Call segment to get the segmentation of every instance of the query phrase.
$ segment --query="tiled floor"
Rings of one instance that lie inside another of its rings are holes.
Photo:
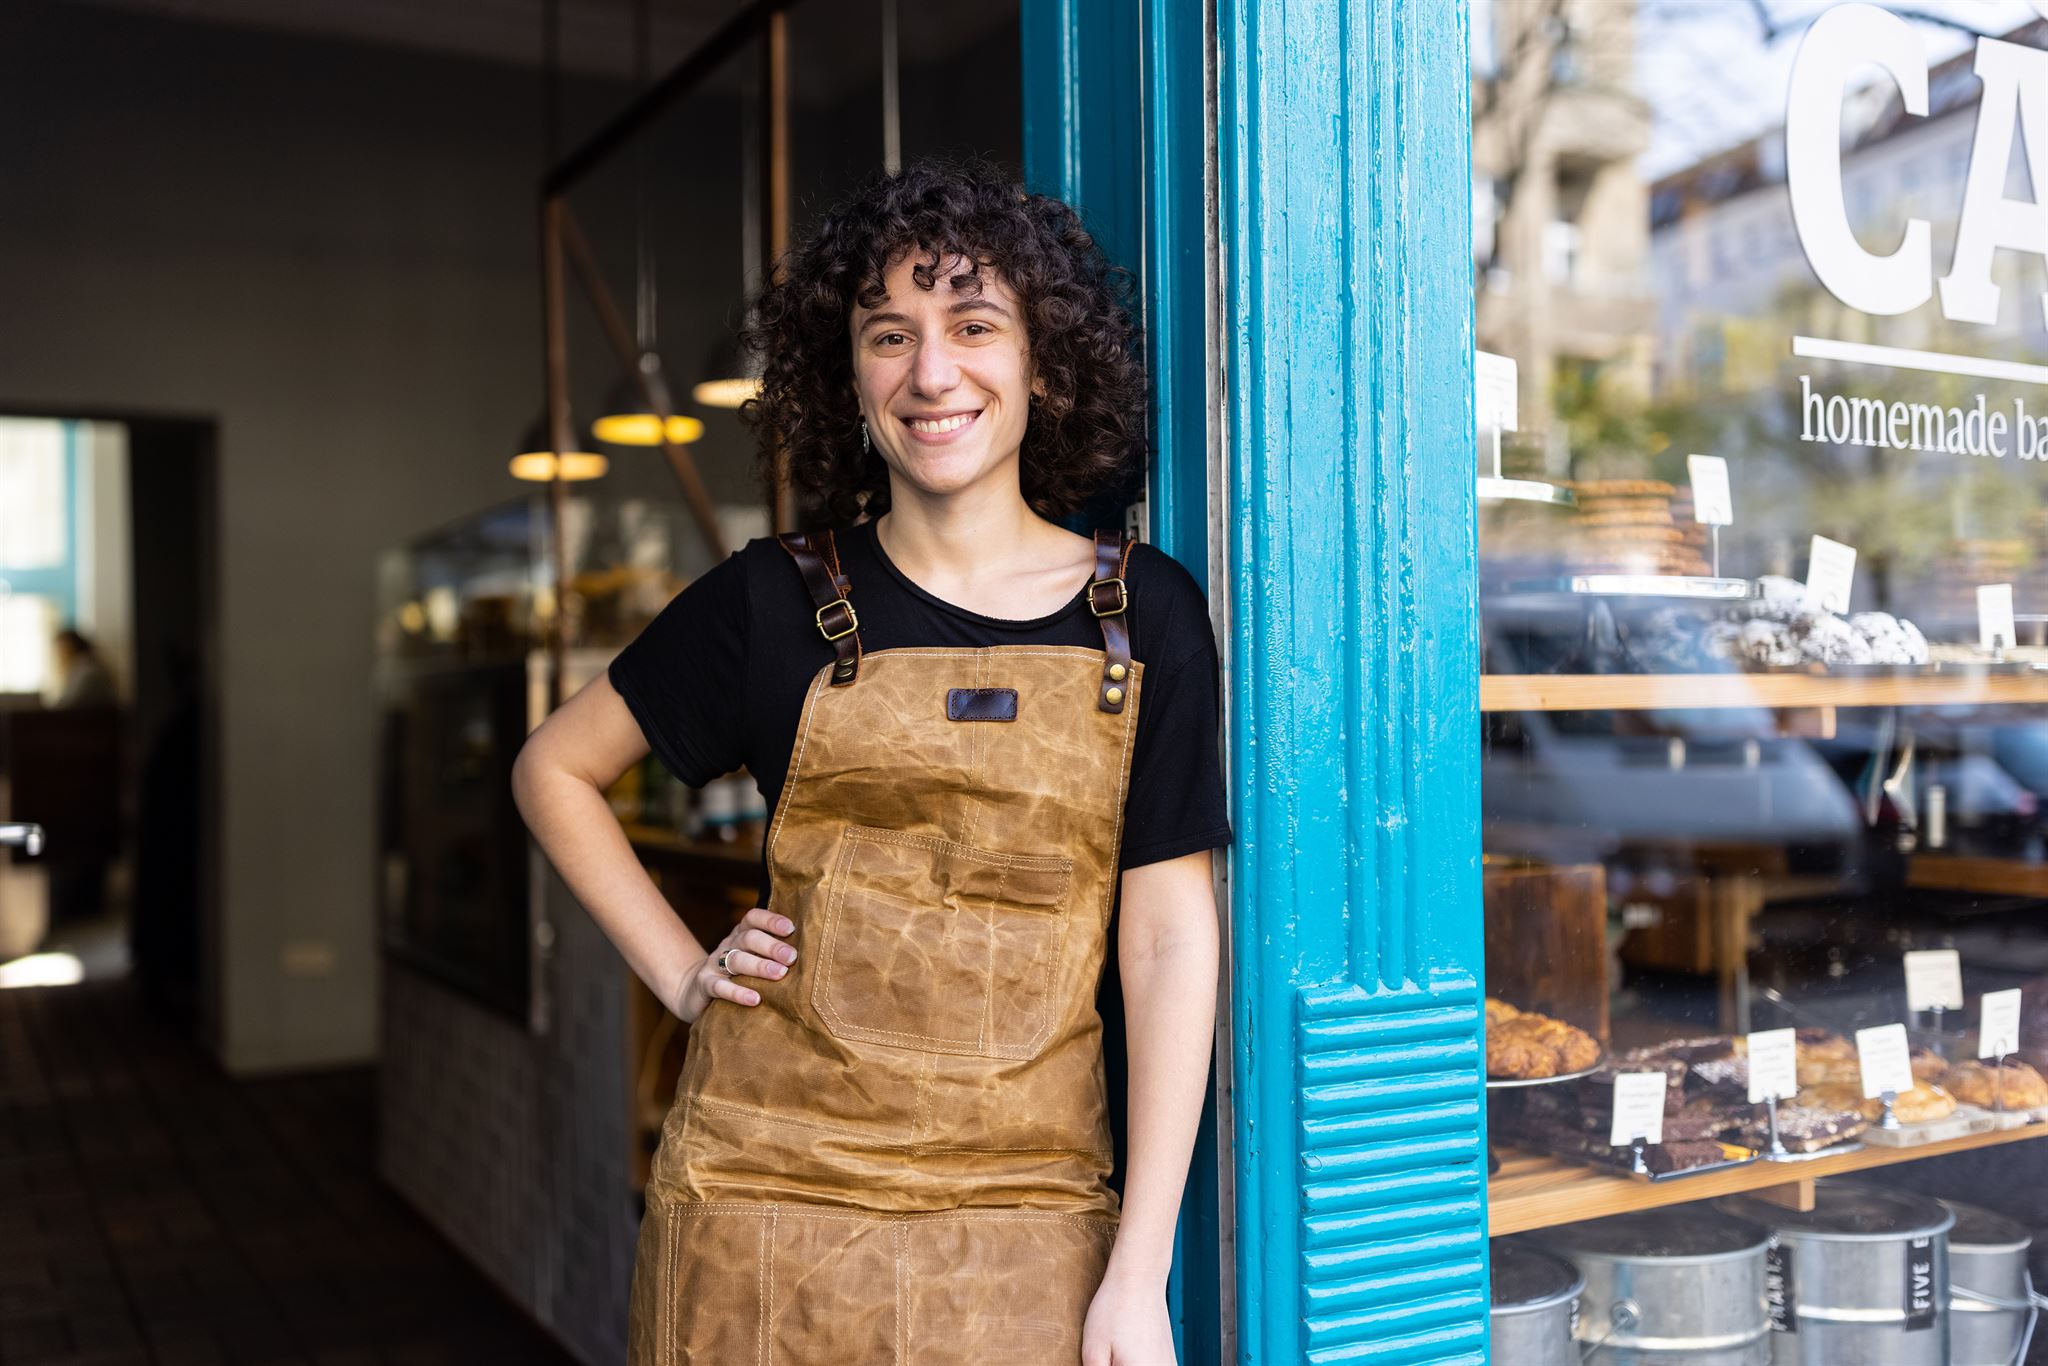
[[[367,1069],[238,1082],[146,1016],[126,980],[0,991],[0,1362],[15,1366],[183,1366],[187,1363],[319,1363],[326,1366],[414,1363],[539,1363],[568,1366],[571,1359],[373,1175],[373,1074]]]

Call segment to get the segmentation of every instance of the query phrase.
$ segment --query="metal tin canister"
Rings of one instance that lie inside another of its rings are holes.
[[[1580,1356],[1573,1334],[1584,1278],[1572,1264],[1526,1243],[1504,1238],[1494,1240],[1491,1246],[1491,1291],[1490,1332],[1491,1360],[1523,1366],[1579,1366]]]
[[[1586,1278],[1576,1335],[1587,1366],[1765,1366],[1771,1359],[1765,1288],[1765,1252],[1770,1236],[1760,1224],[1699,1206],[1643,1211],[1543,1230],[1527,1236],[1573,1263]]]
[[[1721,1210],[1762,1224],[1773,1233],[1769,1254],[1771,1341],[1775,1366],[1841,1366],[1845,1363],[1868,1363],[1872,1366],[1949,1366],[1948,1233],[1956,1217],[1937,1201],[1916,1195],[1824,1181],[1816,1185],[1814,1210],[1798,1212],[1747,1196],[1725,1197],[1715,1202]]]
[[[2024,1226],[1976,1206],[1945,1199],[1940,1201],[1957,1219],[1948,1236],[1950,1276],[1949,1321],[1951,1366],[2013,1366],[2024,1354],[2037,1312],[2027,1263],[2033,1238]]]

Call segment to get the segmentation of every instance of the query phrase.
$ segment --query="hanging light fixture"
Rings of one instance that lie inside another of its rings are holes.
[[[700,440],[704,429],[700,419],[676,414],[665,382],[655,340],[657,312],[656,277],[651,247],[646,138],[640,139],[635,149],[636,177],[636,280],[635,313],[639,379],[623,374],[611,387],[601,416],[592,424],[592,435],[602,443],[634,447],[659,447],[666,441],[679,446]],[[651,83],[651,14],[649,0],[633,0],[636,84],[643,95]],[[649,411],[648,394],[660,412]],[[665,432],[661,412],[668,413]]]
[[[518,453],[512,458],[509,468],[514,478],[537,482],[551,482],[557,477],[570,482],[600,478],[608,472],[608,458],[601,453],[573,451],[557,455],[548,436],[545,416],[535,420],[525,433]]]
[[[737,336],[729,331],[722,334],[705,359],[704,374],[719,377],[703,380],[692,387],[692,400],[701,406],[724,409],[737,409],[760,392],[761,378],[750,357],[744,355]]]
[[[741,101],[741,187],[742,293],[750,298],[761,284],[760,171],[762,162],[753,73],[745,78]],[[691,387],[692,401],[703,407],[735,410],[761,393],[761,376],[757,358],[746,351],[734,329],[722,329],[706,356],[701,373],[707,377]]]
[[[592,434],[597,440],[612,445],[654,447],[662,445],[662,421],[657,413],[648,411],[639,386],[627,375],[614,382],[608,396],[604,414],[592,424]],[[700,419],[675,413],[656,353],[643,342],[643,347],[638,364],[642,378],[655,396],[657,405],[671,414],[667,420],[667,441],[679,445],[699,441],[705,429]]]

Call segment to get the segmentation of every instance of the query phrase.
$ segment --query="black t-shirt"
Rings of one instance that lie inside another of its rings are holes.
[[[807,689],[835,653],[815,626],[815,607],[794,560],[771,538],[755,538],[687,586],[610,664],[609,679],[633,714],[655,755],[678,780],[695,787],[743,766],[756,778],[772,817],[784,783]],[[1126,573],[1132,656],[1145,666],[1128,786],[1119,867],[1125,869],[1231,843],[1219,753],[1218,662],[1204,596],[1186,568],[1155,547],[1139,542],[1130,552]],[[888,560],[869,521],[835,533],[864,650],[1038,644],[1102,647],[1101,627],[1087,607],[1083,585],[1060,610],[1033,620],[1003,620],[959,608],[921,589]]]

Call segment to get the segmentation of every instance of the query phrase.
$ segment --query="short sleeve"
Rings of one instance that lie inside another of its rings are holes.
[[[611,662],[607,676],[635,718],[652,751],[674,777],[689,786],[699,786],[743,765],[745,688],[737,683],[746,676],[749,614],[746,576],[741,556],[736,552],[689,584]]]
[[[1134,744],[1119,867],[1127,869],[1229,844],[1232,839],[1221,769],[1218,660],[1205,618],[1198,617],[1204,645],[1169,669],[1144,674],[1137,736]]]

